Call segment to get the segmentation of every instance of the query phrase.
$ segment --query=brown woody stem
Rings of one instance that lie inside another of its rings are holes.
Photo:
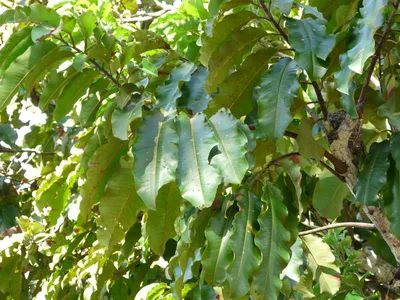
[[[341,223],[337,223],[313,229],[305,231],[299,232],[298,236],[303,236],[311,234],[329,230],[337,228],[345,227],[349,227],[367,229],[374,229],[376,228],[374,224],[369,223],[351,222],[345,222]]]

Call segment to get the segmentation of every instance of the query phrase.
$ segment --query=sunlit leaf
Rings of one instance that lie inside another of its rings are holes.
[[[116,167],[112,175],[107,184],[107,188],[101,198],[99,207],[100,215],[98,223],[102,228],[97,231],[98,242],[111,250],[114,245],[122,240],[129,229],[136,221],[136,216],[141,208],[143,207],[143,203],[137,194],[135,189],[135,185],[131,169],[132,169],[132,159],[127,157],[120,160],[120,165]]]
[[[170,119],[164,121],[164,117],[160,111],[154,111],[143,119],[143,121],[138,131],[135,143],[133,146],[133,152],[135,159],[135,163],[133,171],[135,177],[137,192],[149,209],[156,210],[156,199],[159,189],[166,184],[175,180],[175,173],[178,165],[177,152],[178,136],[175,125],[174,120]]]
[[[293,116],[290,110],[294,98],[297,94],[299,86],[296,75],[298,68],[295,62],[288,58],[281,58],[278,63],[273,65],[268,73],[263,76],[261,80],[261,88],[259,92],[257,101],[258,105],[258,115],[259,133],[267,139],[271,139],[276,140],[284,135],[285,130],[292,120]]]
[[[219,170],[223,178],[224,183],[240,184],[249,166],[245,156],[247,151],[245,146],[248,141],[246,135],[241,130],[238,125],[238,120],[228,111],[230,110],[221,109],[218,113],[214,114],[209,120],[211,126],[214,131],[216,139],[218,140],[218,148],[221,153],[213,157],[210,164]]]
[[[260,264],[260,254],[254,244],[254,240],[258,226],[256,221],[260,211],[260,203],[257,196],[248,191],[244,191],[243,194],[238,195],[239,199],[238,203],[239,207],[239,211],[235,216],[233,223],[233,231],[230,239],[229,244],[234,254],[234,259],[227,271],[231,298],[240,297],[245,295],[248,293],[250,286],[249,282],[253,273]]]
[[[256,293],[260,295],[262,299],[274,299],[278,297],[282,286],[282,282],[279,277],[280,274],[289,261],[290,256],[288,244],[290,237],[290,233],[284,226],[286,217],[288,213],[283,201],[283,197],[279,189],[268,182],[264,187],[264,192],[261,200],[265,202],[266,206],[258,218],[258,222],[260,225],[260,231],[256,234],[255,243],[261,251],[262,256],[261,263],[254,276],[254,281]]]
[[[185,113],[181,113],[178,118],[179,120],[179,145],[177,181],[183,198],[187,200],[197,207],[210,207],[215,197],[217,188],[221,180],[221,178],[217,170],[209,164],[208,159],[209,154],[212,148],[219,144],[215,137],[212,128],[203,114],[196,114],[191,120]]]

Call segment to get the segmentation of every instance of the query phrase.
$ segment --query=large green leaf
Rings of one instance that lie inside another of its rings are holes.
[[[313,122],[309,118],[303,117],[300,124],[299,128],[299,132],[297,140],[299,147],[299,151],[302,156],[308,159],[314,159],[318,161],[324,156],[325,149],[317,143],[312,134]]]
[[[391,148],[391,154],[396,163],[396,167],[400,170],[400,132],[395,132],[392,137],[390,146]]]
[[[203,66],[198,66],[195,72],[193,72],[190,78],[190,81],[184,83],[181,89],[182,95],[178,100],[178,107],[186,107],[196,113],[202,112],[206,109],[211,97],[205,90],[205,81],[208,76],[208,70]]]
[[[224,109],[222,109],[210,118],[210,124],[215,134],[215,136],[218,141],[218,148],[221,153],[213,157],[210,164],[220,171],[223,178],[224,183],[240,184],[249,166],[245,156],[247,151],[246,149],[246,145],[248,141],[244,132],[239,128],[238,121],[230,112]]]
[[[56,107],[53,114],[55,120],[58,121],[67,115],[72,109],[74,105],[85,93],[89,87],[100,75],[99,71],[92,69],[85,69],[79,73],[75,76],[67,83],[63,89],[61,94],[57,100]]]
[[[364,167],[360,174],[359,174],[357,183],[355,187],[356,191],[356,196],[355,200],[365,205],[369,205],[378,206],[378,194],[382,186],[386,183],[387,179],[386,173],[388,169],[390,164],[388,156],[390,152],[390,144],[388,141],[384,141],[380,143],[375,143],[371,146],[366,158]]]
[[[139,100],[138,102],[129,104],[122,109],[120,107],[116,107],[112,115],[112,120],[111,118],[113,135],[118,138],[122,140],[128,140],[128,132],[127,130],[131,122],[138,118],[142,117],[142,112],[143,100]]]
[[[218,52],[213,53],[208,63],[209,75],[205,84],[207,92],[212,93],[216,92],[219,84],[223,82],[233,64],[252,48],[257,41],[267,34],[265,31],[258,28],[245,28],[244,30],[233,32],[230,40],[221,45]],[[235,52],[231,50],[235,48]]]
[[[267,139],[271,139],[276,140],[282,137],[287,127],[291,122],[293,118],[292,114],[290,110],[294,98],[297,94],[299,86],[297,76],[298,67],[294,61],[288,58],[282,58],[275,64],[271,68],[268,73],[263,76],[261,82],[261,88],[259,92],[257,101],[258,105],[258,115],[259,133]]]
[[[355,39],[351,43],[348,51],[340,56],[340,71],[335,73],[335,79],[337,83],[337,89],[344,94],[349,94],[349,82],[355,73],[362,74],[363,72],[365,62],[375,53],[375,43],[374,36],[375,32],[383,23],[382,11],[388,1],[384,0],[380,0],[376,1],[372,0],[363,0],[363,6],[360,10],[362,17],[358,22],[354,32]]]
[[[127,149],[127,143],[113,138],[109,143],[101,146],[93,155],[89,162],[89,166],[86,177],[87,178],[84,184],[81,188],[81,195],[82,199],[80,205],[80,212],[85,219],[89,217],[92,207],[100,198],[104,192],[104,188],[113,171],[114,167],[118,164],[121,157]]]
[[[175,221],[180,215],[180,210],[181,198],[179,190],[175,182],[167,184],[160,188],[156,201],[157,210],[155,211],[149,210],[146,225],[146,232],[148,237],[150,248],[157,254],[161,256],[164,252],[166,242],[171,238],[175,237],[176,234],[174,225]]]
[[[316,210],[324,217],[334,219],[339,216],[342,209],[342,202],[345,198],[350,192],[347,185],[329,171],[326,168],[320,176],[319,180],[316,185],[313,196],[313,205]]]
[[[50,25],[57,28],[60,22],[60,17],[58,13],[54,10],[38,3],[33,3],[30,7],[31,9],[30,20],[36,22],[46,22]]]
[[[288,213],[287,209],[283,201],[283,196],[278,188],[268,182],[264,187],[264,192],[261,200],[266,203],[266,208],[257,219],[260,226],[260,231],[256,234],[255,243],[261,251],[262,257],[260,266],[254,275],[254,282],[256,293],[260,295],[262,299],[277,299],[282,287],[282,282],[279,276],[282,271],[289,262],[290,252],[288,245],[290,238],[290,233],[284,226]]]
[[[138,130],[136,139],[132,150],[135,158],[135,162],[133,172],[135,177],[137,192],[148,208],[156,210],[156,199],[159,189],[164,185],[175,180],[175,174],[178,163],[177,155],[178,151],[178,136],[173,118],[164,121],[164,117],[160,111],[155,110],[145,117],[141,125]]]
[[[209,115],[213,114],[223,107],[227,108],[238,118],[251,112],[253,105],[253,94],[254,88],[258,85],[261,76],[268,67],[269,62],[269,58],[275,54],[276,50],[272,48],[267,49],[263,49],[247,57],[246,59],[238,71],[228,76],[224,82],[220,85],[220,92],[216,97],[212,99],[206,112]]]
[[[227,270],[228,274],[228,281],[230,289],[230,297],[234,298],[246,295],[249,291],[250,286],[249,282],[252,277],[253,273],[259,265],[260,261],[260,254],[254,243],[255,234],[258,226],[257,222],[257,218],[260,212],[260,202],[257,196],[248,191],[244,191],[243,194],[240,194],[238,203],[239,207],[239,211],[235,216],[233,223],[233,231],[230,239],[229,244],[234,254],[234,259]]]
[[[60,48],[53,43],[48,41],[42,41],[33,45],[29,48],[21,55],[17,57],[3,74],[0,84],[0,111],[4,109],[10,102],[13,97],[24,82],[28,78],[28,89],[41,73],[46,70],[49,66],[43,64],[42,61],[45,61],[50,64],[50,68],[54,63],[60,62],[72,53],[64,48]]]
[[[384,203],[384,209],[388,219],[390,222],[390,228],[392,233],[398,238],[400,238],[400,220],[399,216],[400,212],[400,170],[396,167],[394,163],[392,163],[387,174],[388,174],[388,182],[386,188],[383,193]]]
[[[231,33],[239,29],[250,21],[258,17],[253,12],[243,10],[237,13],[229,15],[224,17],[222,21],[216,24],[212,31],[212,36],[205,36],[202,42],[203,45],[200,51],[200,55],[199,59],[201,63],[205,66],[207,66],[211,56],[213,56],[215,52],[217,52],[221,44],[225,42]]]
[[[156,96],[158,103],[158,105],[168,111],[171,107],[176,107],[176,100],[183,95],[180,89],[180,82],[186,82],[190,81],[190,77],[192,73],[196,70],[194,63],[186,62],[188,63],[184,63],[171,71],[170,78],[166,81],[165,85],[158,86],[156,90]]]
[[[312,80],[320,79],[327,71],[327,65],[325,61],[327,57],[332,50],[335,44],[335,39],[333,36],[327,35],[325,26],[318,20],[308,18],[303,20],[291,19],[287,19],[287,26],[289,30],[289,39],[290,45],[296,50],[295,59],[299,66],[304,69]]]
[[[97,222],[102,228],[97,231],[97,236],[100,244],[111,250],[113,246],[124,238],[125,234],[136,221],[136,216],[141,208],[143,207],[143,203],[137,194],[135,188],[135,184],[131,170],[133,161],[130,157],[125,157],[120,160],[120,165],[116,167],[112,175],[107,184],[107,188],[101,198],[99,207],[100,217]]]
[[[41,95],[39,103],[39,108],[43,110],[45,109],[50,101],[58,99],[59,96],[66,85],[74,76],[78,74],[77,70],[74,68],[68,68],[64,75],[64,72],[54,73],[50,73],[50,77],[48,82]]]
[[[336,293],[340,289],[341,281],[339,276],[340,272],[339,268],[335,264],[335,257],[327,244],[323,242],[321,238],[313,235],[307,235],[302,237],[301,238],[305,250],[308,254],[307,257],[309,266],[312,270],[314,279],[318,280],[320,287],[320,292],[322,293],[326,292],[332,295]]]
[[[232,231],[232,225],[233,217],[236,211],[232,206],[227,213],[224,205],[220,210],[211,217],[210,221],[205,233],[207,241],[207,245],[202,256],[202,265],[204,272],[206,281],[213,286],[222,284],[226,280],[227,274],[226,274],[228,266],[233,261],[233,256],[229,244]]]
[[[48,54],[44,56],[38,61],[36,63],[33,69],[25,76],[24,83],[25,89],[30,92],[31,87],[35,85],[38,80],[39,80],[41,75],[47,70],[56,67],[61,63],[69,58],[73,57],[73,54],[70,48],[65,46],[57,46],[53,43],[53,48]]]
[[[33,43],[30,35],[31,33],[31,28],[27,27],[23,29],[12,34],[1,49],[0,52],[0,76],[5,72],[10,65],[15,59],[26,51]]]
[[[179,160],[177,178],[178,184],[183,197],[190,202],[196,207],[210,207],[215,197],[217,188],[222,179],[217,170],[209,164],[208,160],[209,154],[212,148],[219,144],[215,137],[212,129],[208,121],[203,114],[197,114],[190,119],[185,113],[181,113],[178,118],[179,120]]]

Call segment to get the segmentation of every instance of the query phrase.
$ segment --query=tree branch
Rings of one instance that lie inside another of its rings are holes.
[[[328,159],[335,167],[335,169],[339,174],[343,174],[347,172],[347,165],[342,161],[337,158],[333,155],[327,151],[324,152],[324,157]],[[289,131],[285,131],[284,135],[293,138],[297,139],[298,134]]]
[[[400,0],[398,0],[393,4],[394,8],[388,22],[387,26],[377,47],[370,64],[367,75],[363,84],[360,95],[358,100],[357,111],[358,115],[362,119],[364,106],[366,101],[366,97],[367,89],[371,80],[372,75],[376,64],[380,55],[384,43],[390,30],[396,16],[397,10],[399,8]]]
[[[95,59],[89,59],[90,62],[105,75],[118,87],[121,87],[121,85],[115,77],[105,69],[98,63],[97,63]],[[70,47],[79,53],[84,53],[80,49],[73,45],[71,45],[63,38],[62,37],[60,33],[60,37],[54,36],[53,37],[66,45]]]
[[[328,117],[328,111],[326,105],[326,104],[322,95],[321,89],[319,87],[317,82],[316,81],[312,81],[311,83],[314,89],[319,103],[323,114],[324,120],[326,121]]]
[[[270,21],[278,31],[283,38],[284,38],[286,42],[289,42],[288,36],[282,28],[276,21],[270,11],[265,4],[264,0],[259,0],[260,4],[262,8],[265,12],[267,14],[268,18]]]
[[[329,230],[337,228],[346,227],[350,227],[366,229],[374,229],[376,228],[374,224],[369,223],[351,222],[345,222],[341,223],[337,223],[313,229],[305,231],[299,232],[298,236],[303,236],[311,234]]]

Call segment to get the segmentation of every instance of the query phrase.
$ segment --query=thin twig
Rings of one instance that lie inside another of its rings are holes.
[[[293,152],[293,153],[286,154],[282,156],[276,158],[272,160],[261,169],[248,183],[247,185],[248,187],[250,186],[264,174],[269,168],[271,166],[284,159],[294,156],[298,156],[301,154],[297,152]]]
[[[278,31],[283,38],[284,38],[286,42],[289,42],[288,36],[282,28],[276,21],[270,11],[265,4],[264,0],[259,0],[260,4],[262,8],[265,12],[267,14],[268,18],[270,21]]]
[[[323,161],[321,159],[320,163],[334,175],[343,182],[346,183],[345,178],[336,171],[331,167]]]
[[[353,222],[344,222],[342,223],[337,223],[313,229],[305,231],[299,232],[298,236],[303,236],[311,234],[329,230],[337,228],[346,227],[360,228],[365,229],[369,229],[371,230],[376,228],[374,224],[369,223]]]
[[[312,81],[312,85],[314,89],[320,105],[324,118],[324,120],[327,120],[328,115],[328,111],[326,105],[326,104],[322,95],[321,90],[318,85],[316,81]]]
[[[263,9],[267,15],[269,20],[273,24],[280,34],[285,40],[285,41],[289,43],[289,39],[288,36],[282,28],[276,21],[270,11],[265,4],[264,0],[259,0],[260,3]],[[321,107],[324,118],[324,120],[327,120],[328,113],[326,105],[320,89],[317,82],[312,80],[312,84],[316,94]]]
[[[387,26],[377,47],[370,64],[367,75],[363,84],[360,95],[358,100],[357,111],[358,115],[362,119],[364,106],[366,101],[366,97],[367,91],[373,72],[381,51],[383,47],[384,43],[393,23],[396,16],[397,10],[400,4],[400,0],[397,0],[394,4],[394,8],[388,22]]]
[[[90,62],[105,75],[118,87],[121,87],[121,85],[115,77],[105,69],[98,63],[97,63],[95,59],[89,59]],[[62,39],[61,33],[59,37],[53,36],[56,39],[62,42],[66,45],[70,47],[79,53],[84,53],[84,52],[80,50],[80,49],[73,45],[70,45],[63,37]]]

